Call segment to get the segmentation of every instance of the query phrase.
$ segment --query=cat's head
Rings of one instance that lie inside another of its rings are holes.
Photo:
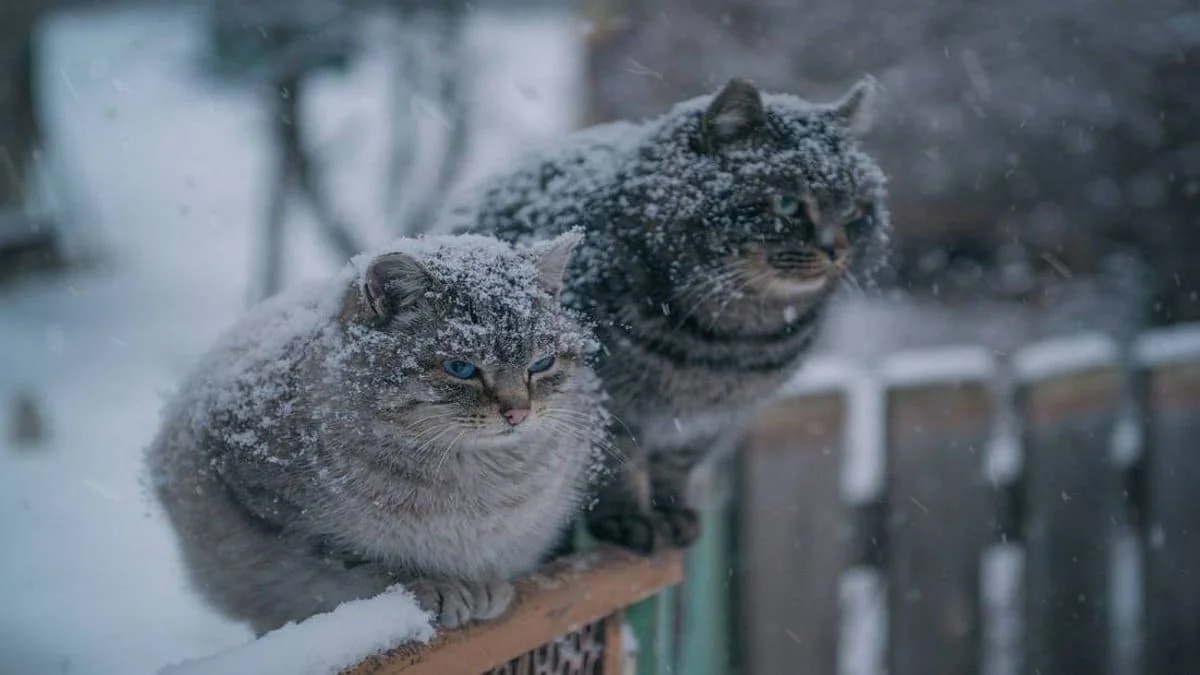
[[[888,218],[884,203],[884,176],[876,163],[860,148],[857,136],[868,129],[875,84],[868,76],[833,104],[813,104],[791,95],[765,95],[746,80],[732,79],[717,94],[681,104],[643,153],[642,166],[655,168],[633,179],[659,228],[649,244],[672,256],[671,285],[681,293],[693,292],[697,284],[712,284],[714,279],[724,279],[721,297],[745,293],[791,305],[825,293],[843,279],[867,277],[881,262],[887,238]]]
[[[361,276],[346,298],[341,318],[357,354],[354,368],[370,386],[372,401],[368,402],[376,416],[403,429],[412,440],[438,447],[461,441],[460,449],[480,444],[513,442],[532,434],[579,428],[596,403],[589,388],[594,383],[582,360],[594,343],[575,315],[559,302],[564,270],[579,237],[572,233],[521,251],[490,237],[468,235],[407,240],[400,249],[361,260]]]

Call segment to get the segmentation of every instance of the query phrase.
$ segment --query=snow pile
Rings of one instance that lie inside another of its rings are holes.
[[[331,675],[356,664],[366,657],[383,652],[406,642],[427,642],[435,635],[428,614],[419,608],[410,594],[399,586],[394,586],[375,598],[346,602],[331,612],[313,616],[299,623],[290,623],[249,643],[209,657],[189,660],[162,668],[158,675],[226,675],[234,673],[288,673],[292,675]]]

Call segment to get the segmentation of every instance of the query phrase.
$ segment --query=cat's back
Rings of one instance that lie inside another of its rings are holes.
[[[510,167],[492,176],[470,190],[451,211],[451,230],[457,233],[470,232],[490,233],[510,242],[554,236],[580,225],[587,227],[588,222],[604,212],[613,195],[623,163],[637,152],[637,148],[646,131],[646,124],[618,121],[582,129],[527,152]]]
[[[337,311],[337,298],[328,283],[297,286],[258,304],[241,317],[198,361],[165,405],[159,434],[147,450],[147,464],[156,485],[203,466],[216,446],[252,448],[263,440],[262,427],[269,426],[278,413],[279,402],[289,397],[296,386],[296,371],[308,345],[321,336]]]

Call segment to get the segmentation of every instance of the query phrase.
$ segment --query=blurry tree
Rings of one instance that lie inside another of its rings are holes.
[[[321,179],[321,163],[313,156],[300,103],[308,81],[322,70],[345,68],[361,47],[364,21],[383,13],[399,21],[405,40],[392,47],[396,58],[391,111],[391,159],[388,175],[386,211],[396,234],[415,234],[425,231],[461,171],[469,145],[469,113],[463,89],[466,76],[462,37],[467,7],[466,0],[312,0],[286,4],[262,0],[214,0],[211,63],[216,74],[264,85],[271,112],[270,122],[278,158],[264,229],[262,274],[255,292],[257,298],[275,293],[281,285],[284,222],[289,195],[306,199],[334,252],[348,259],[364,247],[359,235],[336,212]],[[448,121],[449,129],[438,157],[435,179],[413,196],[420,141],[412,115],[412,101],[427,88],[434,90],[430,98]]]
[[[209,72],[222,79],[262,87],[271,113],[270,128],[279,161],[266,216],[262,272],[257,295],[273,293],[281,282],[283,225],[290,196],[306,200],[333,251],[348,258],[363,247],[357,232],[337,214],[321,178],[322,163],[313,156],[300,104],[310,78],[320,71],[345,68],[362,46],[364,21],[384,15],[398,20],[406,41],[396,47],[391,149],[386,210],[397,235],[424,232],[460,173],[469,147],[469,113],[464,81],[468,73],[462,43],[468,0],[298,0],[290,3],[271,0],[189,0],[211,10]],[[160,0],[6,0],[0,7],[0,260],[8,270],[7,253],[21,258],[54,256],[54,229],[31,213],[28,202],[32,160],[41,144],[35,93],[35,28],[41,18],[60,9],[157,4]],[[412,100],[419,96],[428,99],[448,123],[442,147],[432,153],[419,152],[427,138],[418,134],[412,118]],[[435,155],[432,181],[416,181],[415,162]]]
[[[32,391],[25,389],[20,389],[13,398],[9,424],[10,428],[9,439],[18,449],[30,449],[44,442],[47,436],[46,422],[39,401]]]
[[[351,228],[335,213],[320,178],[320,164],[314,160],[306,144],[305,121],[301,111],[301,100],[310,77],[326,69],[344,69],[354,54],[359,36],[352,14],[335,0],[310,0],[285,4],[265,1],[215,0],[211,9],[209,71],[220,78],[259,87],[263,91],[276,158],[274,179],[270,183],[261,247],[260,275],[251,294],[253,301],[276,293],[283,282],[284,229],[288,203],[293,196],[305,199],[332,250],[346,259],[362,248]]]
[[[59,250],[54,228],[43,216],[35,211],[31,199],[35,160],[42,143],[36,110],[33,69],[35,51],[34,30],[41,12],[41,3],[24,0],[9,0],[0,4],[0,272],[11,273],[28,266],[59,262]]]
[[[422,1],[396,2],[402,24],[425,39],[411,39],[402,43],[393,85],[392,150],[389,171],[387,213],[391,216],[393,229],[400,234],[418,234],[429,230],[435,215],[462,171],[470,144],[471,110],[467,93],[469,63],[463,48],[464,30],[468,7],[466,0],[426,0]],[[447,129],[434,180],[416,199],[410,200],[411,208],[403,208],[405,195],[412,197],[413,173],[417,159],[419,138],[411,104],[415,96],[423,96],[423,88],[433,89],[432,99],[446,118]]]
[[[939,0],[588,0],[598,25],[591,65],[594,120],[641,116],[661,111],[675,101],[709,91],[731,75],[747,76],[769,90],[793,92],[814,100],[831,99],[863,72],[873,73],[883,85],[877,128],[867,142],[888,172],[899,237],[891,280],[918,292],[971,298],[986,295],[1020,296],[1057,277],[1098,273],[1107,257],[1133,251],[1152,267],[1158,322],[1200,317],[1200,184],[1200,11],[1193,0],[982,0],[978,2]]]

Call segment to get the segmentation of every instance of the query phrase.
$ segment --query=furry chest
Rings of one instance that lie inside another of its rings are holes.
[[[558,476],[547,476],[536,485],[520,486],[520,495],[509,495],[506,499],[485,501],[467,490],[457,497],[443,493],[427,500],[345,500],[327,524],[339,523],[337,538],[351,548],[393,565],[427,574],[473,579],[495,576],[509,577],[530,570],[538,564],[541,552],[551,545],[578,500],[577,482],[570,472],[560,472]]]

